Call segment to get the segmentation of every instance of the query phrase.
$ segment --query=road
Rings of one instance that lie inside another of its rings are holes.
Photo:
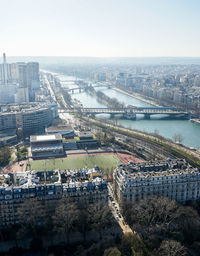
[[[43,75],[43,79],[45,84],[46,84],[52,98],[55,102],[57,102],[56,97],[52,88],[51,87],[50,83],[46,74],[44,72]]]
[[[124,234],[127,233],[133,233],[132,229],[129,226],[125,221],[120,211],[120,208],[118,203],[114,195],[112,187],[109,183],[108,185],[108,191],[109,197],[108,201],[109,207],[110,207],[114,217],[120,226]]]

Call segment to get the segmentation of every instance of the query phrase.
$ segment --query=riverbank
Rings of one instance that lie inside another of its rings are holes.
[[[158,107],[162,107],[162,106],[151,100],[146,99],[141,96],[140,94],[136,93],[132,93],[132,94],[119,88],[115,87],[112,88],[112,89],[122,93],[129,96],[133,98],[135,98],[144,102],[152,105]]]
[[[160,135],[166,138],[173,140],[175,134],[181,134],[183,138],[182,144],[186,145],[188,147],[192,147],[196,149],[200,148],[200,126],[187,120],[161,120],[159,115],[152,116],[151,120],[144,120],[139,114],[137,120],[128,120],[122,119],[124,120],[119,119],[118,122],[121,126],[141,131],[146,131],[153,134],[156,129]],[[142,98],[144,96],[125,92],[123,87],[121,92],[121,90],[115,90],[111,88],[110,89],[106,88],[97,88],[111,98],[116,98],[121,102],[125,104],[140,107],[153,107],[153,103],[154,99],[148,98],[148,102],[146,97]],[[86,91],[79,93],[71,94],[72,99],[78,99],[82,103],[84,108],[104,108],[108,105],[102,103],[102,101],[98,101],[96,97],[92,96]],[[70,78],[66,76],[62,76],[62,80],[66,80]],[[107,115],[106,117],[108,120],[109,118]],[[152,103],[151,105],[147,103]],[[160,117],[163,118],[163,116]]]
[[[192,164],[197,167],[199,167],[200,165],[200,154],[196,151],[194,151],[182,145],[179,145],[163,138],[159,138],[150,134],[139,131],[121,127],[112,125],[113,124],[106,123],[96,119],[92,119],[87,117],[83,117],[81,118],[89,123],[94,124],[102,128],[108,128],[112,130],[112,131],[131,136],[135,136],[140,139],[146,141],[146,142],[155,143],[160,151],[163,146],[164,148],[170,152],[172,152],[176,157],[180,158],[185,159]]]

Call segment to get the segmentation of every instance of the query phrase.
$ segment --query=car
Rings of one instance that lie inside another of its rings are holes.
[[[22,166],[25,164],[22,162],[20,162],[19,165]]]

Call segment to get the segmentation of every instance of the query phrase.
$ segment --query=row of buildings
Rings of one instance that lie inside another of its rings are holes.
[[[114,84],[117,86],[129,91],[136,92],[155,99],[163,103],[169,104],[173,104],[181,107],[195,109],[200,107],[200,73],[198,65],[180,65],[175,65],[131,65],[116,67],[117,66],[104,67],[98,71],[94,72],[92,79],[96,81],[106,81]]]
[[[23,62],[11,63],[7,63],[5,52],[3,55],[3,62],[0,66],[0,103],[15,103],[30,102],[35,100],[35,92],[39,90],[40,88],[39,62],[29,62],[27,63]]]
[[[19,216],[18,210],[21,205],[29,199],[43,202],[50,202],[54,203],[65,197],[70,198],[74,201],[84,201],[87,203],[98,203],[106,205],[108,202],[108,190],[106,181],[102,177],[102,173],[96,165],[93,169],[66,170],[38,171],[29,171],[21,173],[9,174],[0,175],[0,221],[1,225],[17,224]],[[155,195],[159,196],[168,197],[184,204],[187,200],[196,200],[200,198],[200,174],[199,170],[194,168],[184,160],[173,160],[169,159],[166,161],[160,161],[136,163],[131,163],[127,165],[119,165],[115,170],[113,174],[113,182],[114,192],[120,205],[127,203],[135,204],[142,199],[150,198]]]
[[[33,102],[35,103],[13,104],[1,104],[0,107],[0,146],[7,144],[12,144],[10,140],[11,139],[14,141],[16,138],[17,131],[21,129],[24,137],[28,136],[32,134],[45,133],[45,128],[51,125],[54,119],[58,117],[58,109],[56,103],[45,103]]]
[[[48,201],[54,203],[65,197],[70,198],[76,201],[82,200],[86,203],[96,203],[107,204],[108,194],[107,183],[103,180],[101,172],[97,166],[92,169],[68,170],[59,171],[61,170],[34,172],[27,172],[5,175],[0,175],[0,225],[11,225],[19,223],[19,212],[18,210],[23,203],[29,200],[33,200],[45,202]]]

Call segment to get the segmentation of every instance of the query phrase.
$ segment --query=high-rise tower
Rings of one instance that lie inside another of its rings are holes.
[[[8,73],[6,72],[8,72],[7,68],[6,55],[7,54],[3,53],[3,83],[6,85],[8,82]]]

